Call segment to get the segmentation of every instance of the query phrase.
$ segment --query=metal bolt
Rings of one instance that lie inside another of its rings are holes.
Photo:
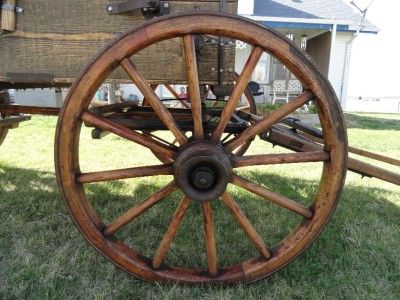
[[[114,10],[113,6],[109,5],[107,8],[108,11],[110,12]]]
[[[16,7],[16,12],[19,13],[23,13],[24,9],[21,7]]]
[[[163,4],[164,8],[168,8],[169,7],[169,3],[167,2],[166,2]]]
[[[220,69],[219,72],[222,73],[225,71],[222,69]]]
[[[145,7],[144,6],[143,11],[147,11],[148,9],[149,8]]]
[[[201,177],[199,181],[201,185],[206,185],[208,181],[207,180],[207,179],[203,177],[202,179]]]
[[[221,41],[220,46],[224,46],[224,43],[222,42]]]
[[[217,68],[213,67],[212,66],[211,71],[215,71],[216,69]]]

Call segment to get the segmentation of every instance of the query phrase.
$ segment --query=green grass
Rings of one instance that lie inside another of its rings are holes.
[[[197,286],[161,285],[145,283],[126,274],[115,267],[90,247],[72,223],[60,196],[54,175],[53,146],[56,119],[51,117],[34,117],[32,121],[21,124],[19,129],[12,130],[0,149],[0,299],[35,298],[93,298],[208,299],[338,299],[399,299],[400,292],[400,188],[391,184],[349,173],[341,201],[330,223],[313,245],[295,261],[273,276],[253,284],[230,287],[201,285]],[[91,140],[88,129],[84,129],[81,141],[81,166],[84,171],[118,168],[158,162],[148,150],[110,135],[99,141]],[[161,176],[157,178],[149,178],[88,185],[86,190],[100,216],[108,222],[166,184],[170,178]],[[400,115],[346,114],[351,145],[400,158]],[[241,174],[303,203],[309,203],[315,192],[321,169],[318,164],[250,168],[243,170]],[[176,193],[122,230],[117,236],[146,255],[152,256],[182,195]],[[294,215],[262,201],[240,189],[230,187],[230,191],[268,244],[275,244],[299,221]],[[204,267],[206,260],[203,250],[202,219],[200,205],[192,204],[166,262],[191,267]],[[222,264],[231,264],[255,255],[255,251],[222,203],[213,201],[219,257]],[[276,152],[281,151],[257,139],[252,145],[250,153]]]

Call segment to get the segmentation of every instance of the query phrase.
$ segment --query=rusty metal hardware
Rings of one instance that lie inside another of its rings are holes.
[[[107,5],[106,10],[108,14],[112,15],[125,13],[130,12],[141,9],[142,13],[147,20],[156,16],[160,16],[165,15],[170,13],[170,3],[166,1],[150,0],[128,0],[121,3],[114,3]]]
[[[24,12],[24,9],[21,7],[8,3],[5,3],[1,5],[1,9],[4,10],[14,11],[15,12],[21,14]]]

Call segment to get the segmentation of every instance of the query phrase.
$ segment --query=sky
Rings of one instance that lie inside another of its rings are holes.
[[[362,96],[366,97],[373,96],[400,96],[400,1],[396,0],[374,0],[368,10],[366,18],[380,29],[379,34],[360,34],[354,41],[350,66],[348,93],[349,96]],[[371,0],[356,0],[355,3],[363,9],[368,6]]]

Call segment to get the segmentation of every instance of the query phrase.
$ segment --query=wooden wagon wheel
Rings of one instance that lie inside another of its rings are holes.
[[[253,281],[269,275],[286,265],[310,245],[327,223],[335,208],[344,183],[347,154],[346,134],[339,104],[331,87],[321,74],[296,46],[274,30],[263,27],[254,22],[236,16],[202,13],[192,13],[156,19],[121,36],[99,54],[95,60],[82,72],[70,90],[58,122],[56,141],[56,172],[59,185],[72,218],[84,236],[97,250],[122,269],[142,279],[152,281],[201,282],[217,282],[230,283],[242,281]],[[197,34],[208,34],[240,40],[253,46],[250,56],[223,111],[220,121],[210,139],[204,135],[201,119],[198,79],[193,38]],[[170,113],[153,92],[130,58],[135,53],[157,42],[181,36],[184,46],[190,94],[194,96],[191,103],[194,127],[194,141],[189,141],[180,129]],[[264,51],[271,53],[289,68],[307,89],[304,93],[260,121],[250,126],[227,144],[222,145],[220,140],[258,60]],[[178,149],[160,143],[125,127],[90,113],[87,109],[95,91],[117,66],[122,66],[150,103],[157,115],[173,134],[179,143]],[[79,142],[80,130],[83,120],[171,158],[169,164],[81,174],[79,164]],[[231,155],[233,150],[255,136],[268,130],[274,124],[309,101],[313,101],[318,109],[324,136],[324,148],[313,152],[243,156]],[[92,182],[170,174],[175,178],[166,186],[110,223],[105,225],[94,210],[83,186]],[[238,175],[236,169],[245,166],[308,162],[322,162],[322,176],[311,206],[301,204]],[[146,258],[113,234],[178,189],[182,190],[185,195],[173,216],[172,221],[153,258]],[[277,245],[267,245],[227,190],[228,183],[245,189],[282,208],[284,212],[300,218],[299,223]],[[180,266],[168,266],[163,263],[170,245],[180,226],[189,205],[201,205],[204,218],[205,251],[209,264],[201,269],[193,269]],[[211,207],[221,199],[259,252],[258,256],[224,267],[218,261]]]

